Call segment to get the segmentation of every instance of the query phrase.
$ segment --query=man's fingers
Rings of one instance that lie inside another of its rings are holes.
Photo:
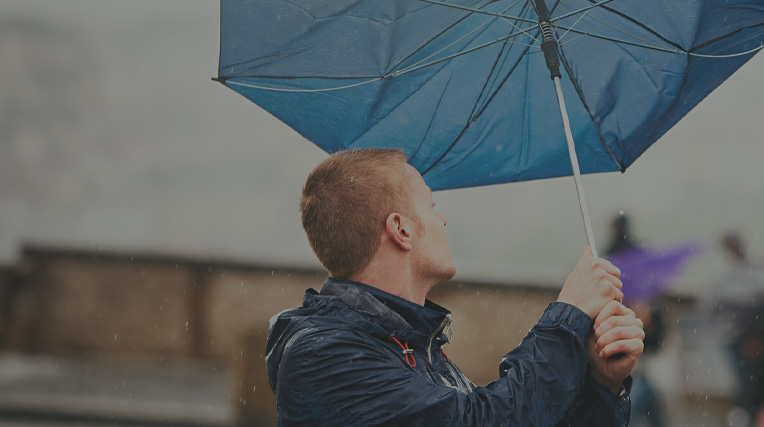
[[[594,331],[596,338],[599,338],[611,329],[619,327],[634,327],[643,328],[643,322],[638,318],[628,315],[624,315],[620,316],[612,316],[602,321],[594,327]]]
[[[643,340],[645,335],[643,329],[633,325],[631,326],[620,326],[612,328],[606,331],[598,337],[596,342],[597,348],[602,349],[613,343],[618,341],[635,339]]]
[[[642,354],[644,347],[643,339],[638,338],[632,338],[634,339],[621,340],[611,343],[602,348],[599,353],[599,357],[603,358],[607,358],[617,354],[623,354],[627,356],[636,357]]]
[[[624,294],[623,293],[619,288],[616,292],[615,302],[616,301],[620,303],[623,303]]]
[[[595,319],[594,328],[596,331],[600,325],[608,319],[614,316],[629,316],[636,317],[633,311],[622,304],[623,293],[619,290],[616,295],[616,300],[610,302],[603,308]],[[619,296],[621,300],[617,300]]]
[[[622,289],[623,285],[622,281],[617,277],[613,275],[608,275],[607,278],[618,290]]]
[[[616,278],[620,278],[621,274],[621,270],[609,261],[601,258],[601,265],[602,267],[607,273],[612,275],[616,277]]]
[[[594,270],[599,269],[607,275],[615,278],[616,279],[620,279],[621,274],[621,270],[606,259],[602,258],[594,258],[590,258],[591,266]]]

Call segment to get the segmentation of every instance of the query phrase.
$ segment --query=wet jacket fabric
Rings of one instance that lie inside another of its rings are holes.
[[[577,308],[563,303],[551,303],[520,345],[501,360],[498,379],[483,387],[475,386],[443,352],[442,347],[448,340],[451,312],[428,300],[424,307],[370,286],[329,278],[319,293],[311,289],[306,292],[302,307],[283,312],[271,319],[266,352],[267,376],[276,398],[279,426],[560,426],[612,427],[628,425],[630,405],[628,391],[621,396],[594,382],[587,373],[588,363],[584,342],[593,321]]]

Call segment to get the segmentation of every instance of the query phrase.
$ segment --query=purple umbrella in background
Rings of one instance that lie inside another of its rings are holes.
[[[612,263],[621,269],[621,279],[623,283],[624,302],[631,303],[647,301],[664,293],[674,284],[676,278],[685,264],[693,257],[702,253],[702,246],[698,244],[686,244],[681,246],[656,250],[650,250],[635,246],[607,256]]]

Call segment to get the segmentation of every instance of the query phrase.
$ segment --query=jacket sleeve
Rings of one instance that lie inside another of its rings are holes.
[[[394,359],[382,344],[353,329],[307,331],[288,345],[279,367],[279,382],[276,388],[280,425],[384,425],[407,426],[430,425],[453,426],[555,426],[576,414],[569,410],[586,377],[587,359],[584,341],[592,323],[588,316],[576,308],[566,304],[552,303],[520,345],[504,357],[500,366],[500,378],[469,393],[435,383]]]
[[[578,394],[566,417],[561,426],[572,427],[625,427],[629,425],[631,404],[630,397],[632,382],[632,376],[628,377],[624,383],[624,392],[619,396],[606,387],[597,383],[591,376],[587,376],[583,389]]]

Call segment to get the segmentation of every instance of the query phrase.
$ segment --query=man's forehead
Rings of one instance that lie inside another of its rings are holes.
[[[407,163],[406,166],[410,179],[409,181],[414,188],[422,192],[427,192],[431,197],[432,193],[431,188],[426,184],[423,178],[419,172],[414,167]]]
[[[420,182],[424,183],[424,179],[423,178],[417,169],[410,165],[410,164],[406,163],[405,166],[412,180],[416,182]]]

